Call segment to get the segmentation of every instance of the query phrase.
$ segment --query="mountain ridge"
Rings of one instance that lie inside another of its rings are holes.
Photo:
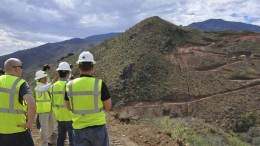
[[[210,19],[200,22],[195,22],[188,25],[187,27],[198,29],[202,31],[217,31],[230,30],[243,31],[247,31],[260,32],[260,26],[256,25],[249,24],[240,22],[228,21],[226,21],[222,19]]]
[[[5,60],[12,57],[13,58],[19,58],[24,64],[25,69],[29,69],[38,68],[45,64],[50,64],[50,63],[58,60],[72,54],[78,53],[88,48],[90,48],[103,41],[114,37],[120,34],[121,33],[110,33],[106,34],[103,34],[92,36],[87,37],[82,39],[80,38],[75,38],[59,42],[53,43],[47,43],[40,46],[24,50],[20,50],[16,52],[9,54],[1,56],[0,55],[0,60],[1,62],[5,62]],[[2,65],[1,63],[0,68],[3,68],[3,63]]]

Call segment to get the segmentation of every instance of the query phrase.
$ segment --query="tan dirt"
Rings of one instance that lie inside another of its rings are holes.
[[[107,114],[107,125],[109,136],[110,142],[110,146],[179,146],[179,144],[169,136],[167,134],[159,132],[145,125],[137,125],[127,124],[121,123],[117,120],[110,114]],[[34,125],[32,129],[32,135],[34,140],[35,146],[40,146],[39,141],[39,130],[35,128],[37,127]],[[65,144],[67,146],[69,145],[68,139],[66,139]]]

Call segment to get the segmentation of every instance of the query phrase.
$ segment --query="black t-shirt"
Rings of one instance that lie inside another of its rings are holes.
[[[110,98],[110,93],[105,83],[105,82],[102,81],[101,92],[101,100],[104,101],[105,101]],[[92,77],[95,78],[93,76],[81,74],[80,77]],[[68,101],[69,99],[67,95],[67,91],[65,94],[65,100]]]
[[[27,94],[31,94],[31,91],[29,85],[25,82],[20,86],[19,95],[19,103],[22,104],[23,98],[23,96]]]

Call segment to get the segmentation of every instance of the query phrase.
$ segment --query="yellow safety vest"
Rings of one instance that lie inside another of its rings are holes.
[[[65,89],[67,81],[64,81],[60,80],[58,81],[52,85],[51,89],[52,103],[52,109],[54,113],[55,117],[57,121],[72,121],[72,112],[68,110],[65,104],[64,98],[65,94]]]
[[[20,104],[19,101],[19,90],[21,85],[26,81],[22,79],[15,76],[9,75],[3,75],[1,76],[0,77],[0,118],[1,116],[0,125],[0,134],[10,134],[22,132],[26,130],[25,128],[18,127],[17,125],[25,124],[26,122],[26,117],[24,109],[24,105]]]
[[[49,93],[47,91],[43,92],[40,92],[40,93],[36,91],[36,87],[38,86],[35,87],[36,99],[36,112],[39,113],[46,113],[51,111],[51,99]],[[39,83],[38,85],[40,85]]]
[[[103,110],[103,103],[101,99],[101,92],[102,80],[90,77],[80,77],[69,82],[66,86],[66,91],[67,91],[71,106],[73,115],[72,117],[73,125],[72,125],[74,129],[82,129],[90,126],[94,126],[103,125],[106,123],[105,114]]]

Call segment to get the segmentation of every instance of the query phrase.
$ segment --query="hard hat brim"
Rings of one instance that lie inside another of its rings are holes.
[[[48,76],[46,75],[44,76],[39,78],[35,78],[35,80],[37,80]]]
[[[87,61],[83,60],[79,60],[75,63],[79,64],[81,62],[90,62],[94,64],[96,64],[96,62],[94,61]]]

